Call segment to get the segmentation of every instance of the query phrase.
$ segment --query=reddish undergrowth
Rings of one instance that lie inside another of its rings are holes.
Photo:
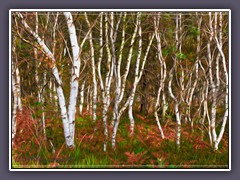
[[[103,133],[104,129],[101,118],[96,122],[98,123],[91,124],[90,119],[89,121],[80,122],[76,121],[76,127],[83,127],[81,128],[76,128],[75,135],[76,148],[85,149],[90,153],[96,155],[100,153],[106,155],[111,162],[112,165],[116,165],[116,167],[120,167],[120,165],[133,165],[150,164],[154,167],[160,164],[167,167],[169,163],[170,154],[163,150],[164,142],[169,141],[174,142],[176,137],[175,129],[174,125],[162,124],[165,139],[162,138],[156,124],[154,119],[150,119],[140,115],[136,114],[138,121],[135,125],[135,133],[131,137],[129,131],[130,127],[128,122],[118,125],[125,128],[119,128],[116,140],[117,144],[116,150],[112,152],[111,145],[111,128],[110,121],[108,128],[109,132],[108,141],[108,152],[103,152],[103,144],[105,137]],[[62,139],[60,144],[55,143],[55,151],[53,154],[50,142],[50,140],[54,141],[53,137],[45,139],[43,135],[43,132],[41,120],[32,118],[32,113],[30,109],[24,108],[22,112],[17,114],[17,133],[13,141],[13,149],[15,153],[14,157],[16,162],[27,165],[31,159],[40,164],[47,164],[51,167],[57,167],[61,164],[68,163],[70,155],[75,153],[76,149],[66,149],[64,141],[62,125],[61,121],[56,122],[51,119],[46,119],[46,128],[52,129],[54,135],[56,136],[57,140]],[[194,149],[197,150],[211,148],[209,143],[192,134],[190,129],[183,127],[181,139],[187,139]],[[142,145],[143,149],[137,150],[131,146],[136,141]],[[125,152],[121,152],[118,147],[120,143],[124,143],[127,139],[127,143],[125,146]],[[44,160],[41,153],[40,155],[42,149],[46,149],[50,153],[44,154]],[[196,162],[192,160],[182,165],[186,167]],[[223,140],[223,146],[228,147],[228,141],[225,137]],[[124,153],[124,158],[120,160],[115,157],[113,157]],[[90,116],[85,110],[81,117],[86,118]],[[85,154],[80,157],[84,158]],[[49,161],[45,162],[47,158]]]

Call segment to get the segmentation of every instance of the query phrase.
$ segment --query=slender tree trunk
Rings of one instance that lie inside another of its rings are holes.
[[[170,71],[169,75],[170,77],[169,83],[168,87],[171,98],[174,100],[174,107],[176,118],[177,123],[176,138],[177,136],[176,141],[176,143],[178,147],[180,146],[180,142],[181,130],[181,120],[179,110],[179,104],[177,99],[174,95],[172,91],[172,82],[173,76],[174,66]]]
[[[176,143],[179,148],[180,146],[181,129],[181,119],[179,111],[179,102],[175,96],[172,91],[172,85],[173,75],[176,68],[177,57],[175,57],[174,60],[174,64],[169,73],[169,82],[168,87],[169,93],[171,97],[174,101],[174,107],[176,118],[177,123],[176,134]],[[176,19],[176,28],[175,35],[176,45],[176,49],[178,49],[179,43],[178,33],[179,29],[179,17],[177,14]]]
[[[112,139],[112,146],[115,147],[115,140],[119,123],[121,117],[123,113],[126,109],[127,107],[131,106],[128,112],[130,120],[131,118],[130,130],[130,134],[131,136],[134,130],[134,121],[132,113],[132,108],[134,100],[134,98],[136,90],[138,84],[141,79],[145,65],[150,48],[154,37],[154,35],[151,36],[146,52],[144,56],[144,57],[140,71],[139,70],[141,56],[142,46],[141,34],[142,34],[141,30],[140,21],[141,13],[138,13],[137,17],[137,21],[136,26],[138,27],[139,33],[139,40],[138,55],[135,68],[135,76],[132,90],[129,97],[128,98],[125,103],[119,111],[117,118],[114,124],[114,129]],[[118,100],[120,101],[122,99]],[[126,81],[125,79],[124,81]],[[122,97],[118,97],[120,98]],[[123,86],[123,83],[122,84]]]
[[[16,67],[16,81],[17,95],[17,101],[18,109],[21,113],[22,110],[22,106],[21,95],[21,88],[20,75],[19,70],[17,64]]]
[[[208,124],[208,132],[210,143],[212,146],[212,141],[211,126],[211,122],[208,110],[208,100],[207,102],[208,98],[209,86],[209,82],[208,78],[206,74],[206,72],[203,66],[202,65],[201,61],[199,61],[199,64],[203,72],[205,79],[206,85],[204,94],[204,98],[203,105],[204,103],[203,116],[201,121],[202,127],[203,130],[204,126],[205,119],[207,116]]]
[[[46,72],[44,72],[43,79],[43,84],[42,86],[43,88],[41,92],[41,96],[40,100],[41,98],[41,103],[42,117],[42,124],[43,132],[43,136],[45,140],[47,139],[46,136],[46,129],[45,114],[44,110],[45,102],[45,97],[44,97],[45,95],[44,90],[45,92],[45,87],[44,89],[46,82]]]
[[[96,76],[95,61],[94,48],[92,39],[93,39],[91,30],[89,34],[90,49],[91,59],[92,71],[93,91],[93,97],[92,101],[93,100],[92,104],[93,120],[95,123],[96,119],[96,114],[97,98],[97,83]],[[88,25],[89,29],[91,28],[91,25],[88,19],[87,13],[85,13],[85,19]]]
[[[213,36],[214,31],[213,33],[212,20],[212,15],[210,11],[209,14],[209,21],[210,33],[210,37],[207,44],[208,59],[209,69],[209,77],[212,91],[212,99],[211,116],[211,126],[212,140],[214,145],[217,139],[216,128],[216,110],[217,96],[216,87],[213,79],[212,66],[213,59],[212,58],[211,48],[211,44]]]
[[[195,69],[195,79],[193,85],[191,87],[189,93],[190,91],[188,98],[187,97],[187,102],[188,108],[187,106],[188,114],[187,112],[188,119],[191,123],[192,132],[194,130],[193,127],[194,119],[191,118],[191,108],[193,96],[195,90],[198,82],[199,80],[199,75],[198,71],[199,65],[199,56],[201,48],[201,41],[200,43],[201,38],[200,34],[201,30],[202,17],[201,16],[198,20],[198,29],[197,42],[196,59],[194,67]],[[197,13],[196,14],[197,16]]]
[[[85,83],[85,79],[82,83],[80,91],[80,101],[79,110],[80,114],[82,114],[84,101],[84,93]]]
[[[117,80],[121,77],[119,77],[119,73],[116,71],[118,70],[116,56],[115,48],[115,44],[117,36],[117,32],[122,16],[122,12],[121,14],[117,23],[116,22],[116,26],[114,29],[114,14],[115,13],[111,12],[110,20],[111,28],[110,36],[111,44],[112,55],[113,71],[115,78],[115,99],[114,106],[113,119],[114,125],[112,139],[112,147],[115,148],[115,143],[116,133],[118,125],[118,121],[117,119],[119,111],[119,106],[120,100],[119,102],[120,92],[120,87],[119,80]]]
[[[154,17],[154,25],[155,35],[157,42],[157,55],[160,65],[161,68],[160,73],[159,87],[157,95],[157,97],[155,105],[155,112],[154,112],[156,123],[157,121],[158,128],[160,132],[162,138],[164,139],[164,135],[159,119],[158,115],[158,111],[160,106],[160,100],[161,92],[164,91],[164,84],[166,76],[166,65],[162,55],[162,48],[161,41],[158,28],[159,28],[160,13],[159,15],[159,13],[155,16]]]
[[[54,23],[53,32],[53,44],[52,48],[53,56],[55,56],[56,52],[56,43],[57,45],[56,34],[57,26],[59,13],[57,12]],[[56,93],[56,84],[54,83],[54,79],[53,81],[53,92],[52,90],[53,96],[53,100],[55,104],[56,107],[57,105],[57,101],[58,99]],[[59,60],[63,59],[62,58],[61,55],[60,56]],[[63,53],[59,53],[61,54]]]
[[[14,72],[12,69],[12,83],[13,99],[13,103],[12,118],[12,138],[13,140],[16,134],[17,124],[16,118],[17,114],[18,101],[17,103],[17,93],[16,82]],[[12,62],[12,67],[14,66]]]
[[[89,85],[87,89],[87,110],[89,114],[90,112],[90,100],[91,102],[90,95],[90,90],[91,86]]]
[[[22,110],[21,96],[20,81],[20,75],[18,67],[18,59],[16,49],[16,36],[13,35],[12,38],[12,61],[11,59],[12,65],[12,72],[11,76],[12,84],[13,100],[12,121],[12,139],[14,138],[16,134],[17,125],[17,121],[16,119],[18,110],[20,113]]]
[[[41,102],[41,96],[40,91],[41,87],[38,86],[40,86],[39,83],[39,74],[38,70],[40,65],[40,62],[38,61],[35,61],[36,70],[35,73],[35,78],[36,84],[38,88],[37,89],[36,87],[37,91],[38,102]],[[35,31],[38,35],[38,23],[39,25],[38,18],[38,12],[35,13],[36,21],[35,27]],[[35,46],[34,49],[34,59],[38,60],[36,59],[38,59],[38,50]]]
[[[16,79],[15,70],[17,65],[16,62],[17,61],[16,58],[17,58],[16,51],[16,38],[14,35],[12,38],[12,59],[11,61],[12,65],[11,69],[12,67],[11,78],[12,84],[13,100],[12,118],[12,140],[15,137],[16,133],[17,124],[16,120],[18,104],[18,96]]]
[[[219,28],[220,26],[219,35],[219,39],[218,39],[216,34],[215,33],[215,38],[217,45],[217,47],[221,56],[222,60],[223,67],[224,71],[225,81],[225,112],[222,121],[222,125],[220,131],[220,132],[216,141],[215,140],[214,149],[217,150],[218,150],[218,146],[223,136],[228,117],[228,84],[228,74],[226,60],[225,56],[222,49],[222,16],[222,12],[220,12],[220,17]],[[219,81],[220,80],[216,81],[219,82]]]

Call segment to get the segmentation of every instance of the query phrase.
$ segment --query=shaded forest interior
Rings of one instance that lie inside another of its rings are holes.
[[[12,165],[16,168],[22,167],[67,168],[228,168],[229,132],[228,121],[229,105],[229,82],[228,78],[229,70],[229,17],[228,12],[12,12],[12,28],[11,33],[12,50],[11,54],[12,110]]]

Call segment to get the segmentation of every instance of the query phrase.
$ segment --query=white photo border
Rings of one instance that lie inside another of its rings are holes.
[[[9,171],[231,171],[231,9],[10,9],[9,12]],[[12,106],[11,108],[12,101],[11,94],[12,96],[11,87],[11,70],[12,72],[11,64],[12,34],[12,13],[15,12],[67,12],[65,11],[74,12],[137,12],[141,11],[142,12],[157,12],[155,11],[164,12],[228,12],[229,21],[229,51],[228,58],[229,58],[228,62],[229,78],[228,76],[229,82],[229,115],[228,119],[229,127],[229,156],[228,169],[214,169],[210,168],[206,169],[202,168],[191,168],[187,169],[178,168],[180,169],[153,168],[149,169],[139,168],[140,169],[133,168],[129,169],[125,168],[90,168],[86,169],[82,168],[56,168],[58,169],[52,168],[12,168],[12,150],[11,127]]]

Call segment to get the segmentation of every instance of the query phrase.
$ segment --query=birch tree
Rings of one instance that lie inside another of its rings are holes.
[[[93,120],[95,122],[97,117],[96,116],[96,112],[97,96],[97,81],[96,77],[95,62],[94,48],[93,43],[92,31],[91,30],[89,34],[90,50],[91,63],[92,69],[92,73],[93,89],[93,99],[92,104]],[[89,28],[90,29],[91,29],[91,25],[88,19],[87,13],[85,11],[85,19]]]
[[[65,97],[63,92],[62,85],[63,85],[61,79],[59,75],[57,66],[55,64],[56,61],[52,53],[49,49],[44,42],[36,32],[32,30],[26,22],[22,14],[21,13],[17,13],[18,17],[20,18],[23,25],[29,33],[31,33],[37,41],[40,47],[51,61],[52,61],[53,66],[52,69],[53,72],[52,72],[55,78],[57,85],[57,90],[61,112],[62,120],[63,121],[64,133],[66,144],[69,147],[75,146],[72,140],[72,137],[69,130],[69,125],[67,111],[65,100]]]
[[[137,21],[133,36],[136,37],[135,30],[138,30],[138,35],[139,39],[138,46],[138,53],[136,62],[134,78],[133,87],[129,96],[124,104],[119,111],[117,118],[114,122],[114,128],[112,138],[112,147],[115,148],[115,140],[119,123],[120,119],[122,115],[128,106],[128,116],[130,120],[130,135],[133,135],[134,129],[134,120],[132,110],[133,112],[133,104],[136,91],[137,87],[138,84],[141,79],[146,62],[150,48],[152,44],[154,36],[154,34],[151,36],[142,62],[141,69],[140,66],[142,50],[142,37],[141,18],[141,13],[137,13]],[[122,100],[125,89],[125,85],[126,81],[125,76],[127,76],[126,72],[123,76],[124,79],[123,79],[121,87],[121,94],[119,98],[120,103]],[[130,50],[127,63],[130,62],[130,59],[132,55],[132,49],[130,49]],[[129,71],[129,64],[127,64],[127,66],[126,71]],[[132,46],[133,41],[133,37],[132,36],[131,44]],[[122,63],[118,63],[118,65],[120,64]],[[123,38],[122,41],[123,43]]]
[[[198,17],[198,22],[197,20],[198,25],[197,30],[197,45],[196,54],[196,58],[194,66],[195,72],[195,79],[193,83],[189,89],[190,89],[186,99],[187,107],[187,116],[188,120],[191,124],[192,129],[193,131],[193,125],[194,121],[191,117],[191,108],[193,96],[195,90],[197,86],[197,84],[199,80],[199,62],[201,47],[201,41],[200,43],[201,37],[201,29],[202,17]],[[196,13],[196,16],[198,16],[198,13]]]
[[[213,132],[214,150],[218,150],[218,146],[223,136],[225,129],[226,124],[228,117],[228,73],[225,56],[223,52],[222,29],[222,12],[219,12],[219,30],[217,32],[217,20],[218,14],[216,11],[215,14],[215,29],[214,38],[216,42],[218,51],[221,57],[224,72],[225,80],[225,110],[224,115],[222,119],[222,125],[218,136],[217,136],[215,131],[214,116],[214,106],[213,109],[213,120],[212,124]],[[217,77],[216,84],[216,94],[217,94],[220,83],[219,72],[219,55],[217,56],[216,65],[216,79]],[[215,103],[216,99],[215,94],[214,94],[213,95],[214,97],[214,103]],[[216,104],[213,105],[217,106],[216,105]],[[210,13],[209,16],[211,15]],[[214,91],[213,89],[213,92],[214,93]]]
[[[181,128],[181,118],[179,110],[179,102],[175,95],[173,94],[172,87],[173,74],[176,69],[177,61],[177,57],[175,54],[175,57],[173,57],[174,64],[169,73],[169,80],[168,87],[169,93],[174,102],[174,107],[176,118],[177,125],[176,132],[176,143],[179,148],[180,144]],[[176,50],[178,50],[179,42],[178,32],[179,30],[179,15],[177,15],[176,18],[176,25],[175,34]]]
[[[98,75],[100,86],[102,98],[103,108],[102,115],[104,130],[104,137],[105,135],[103,150],[105,151],[107,150],[108,130],[107,119],[107,115],[108,109],[110,105],[110,90],[112,82],[113,72],[113,68],[114,66],[111,59],[111,54],[109,46],[109,35],[108,16],[106,12],[105,15],[105,45],[107,52],[107,70],[106,74],[105,83],[102,75],[101,68],[103,56],[103,46],[104,48],[103,41],[103,13],[101,13],[100,16],[100,23],[99,21],[100,26],[99,33],[100,37],[99,40],[100,48],[98,64]],[[113,34],[113,28],[111,28],[111,33],[109,34]],[[126,15],[125,13],[124,20],[125,22]]]
[[[85,83],[85,79],[82,83],[80,91],[80,102],[79,109],[79,113],[82,114],[84,101],[84,93]]]
[[[16,118],[18,110],[20,112],[22,111],[22,107],[20,91],[20,76],[18,66],[17,54],[16,49],[16,41],[17,39],[15,35],[13,35],[12,40],[12,72],[11,76],[12,82],[13,100],[12,120],[12,139],[15,137],[16,133],[17,126],[17,122]]]
[[[155,107],[155,111],[154,114],[158,127],[159,130],[162,138],[164,138],[164,134],[160,123],[158,115],[158,111],[160,106],[160,96],[162,91],[164,91],[164,84],[166,77],[166,64],[164,58],[163,60],[162,52],[162,48],[161,41],[158,28],[159,28],[160,13],[159,13],[155,16],[154,17],[154,25],[155,35],[157,42],[157,55],[160,65],[161,70],[160,71],[160,77],[161,75],[159,82],[160,80],[159,85],[160,83],[158,91],[157,96]]]
[[[119,79],[120,72],[116,72],[120,70],[120,68],[115,66],[114,70],[115,80],[116,78],[115,85],[115,94],[116,92],[114,105],[113,124],[114,122],[113,126],[112,143],[112,147],[115,148],[116,138],[117,131],[121,115],[128,105],[128,103],[125,103],[125,104],[119,112],[119,105],[123,98],[125,90],[126,84],[126,80],[129,72],[130,64],[132,56],[133,48],[133,44],[135,41],[136,36],[138,28],[139,21],[140,17],[140,13],[138,13],[137,16],[137,20],[131,40],[129,53],[128,56],[127,61],[126,68],[121,81]],[[112,51],[115,55],[114,38],[114,37],[110,35],[112,47]],[[121,57],[120,55],[118,66],[122,65],[121,64]],[[116,64],[116,59],[117,58],[113,57],[113,64]],[[124,34],[123,36],[122,34],[122,41],[125,41],[124,37],[123,39]],[[117,36],[116,30],[115,32],[115,37]],[[113,15],[112,18],[113,20]]]

